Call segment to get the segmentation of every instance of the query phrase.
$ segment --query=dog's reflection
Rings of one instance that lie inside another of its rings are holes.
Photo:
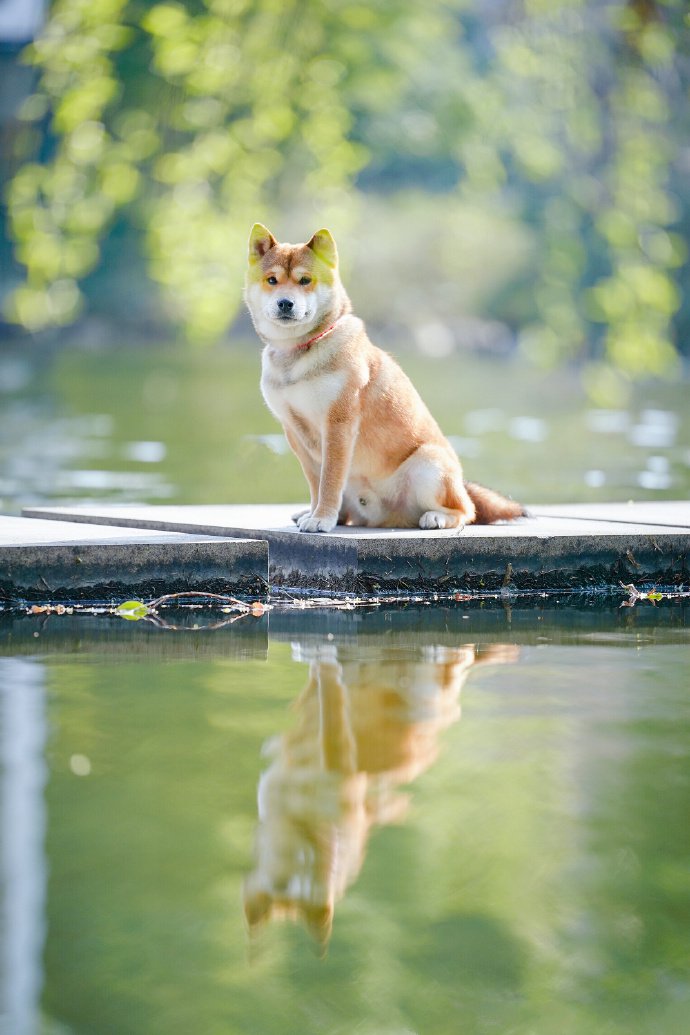
[[[331,934],[335,904],[356,878],[363,863],[369,831],[374,825],[391,823],[403,815],[408,799],[397,790],[426,770],[438,755],[440,733],[460,717],[460,690],[474,664],[515,662],[519,648],[502,644],[379,649],[375,661],[367,661],[356,648],[325,643],[316,647],[293,646],[293,658],[310,663],[308,683],[295,703],[298,718],[294,728],[267,743],[264,750],[271,762],[258,783],[259,820],[256,841],[256,866],[243,885],[244,908],[251,932],[270,918],[302,919],[323,950]]]

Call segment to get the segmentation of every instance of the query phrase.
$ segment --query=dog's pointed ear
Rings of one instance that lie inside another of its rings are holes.
[[[335,241],[329,230],[324,228],[316,232],[306,246],[313,250],[317,257],[333,270],[338,266],[338,256]]]
[[[253,265],[259,262],[267,252],[278,243],[270,231],[260,223],[255,223],[252,229],[249,240],[249,264]]]

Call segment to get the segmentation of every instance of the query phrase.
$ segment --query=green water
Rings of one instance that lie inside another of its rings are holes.
[[[9,1035],[646,1035],[687,1035],[690,1012],[690,795],[687,600],[622,607],[534,600],[509,608],[493,602],[382,611],[265,613],[217,629],[171,631],[106,617],[0,615],[0,1032]],[[0,355],[0,512],[52,501],[248,502],[304,499],[302,477],[258,395],[258,351],[239,348],[200,353],[145,347]],[[410,356],[403,361],[465,460],[467,474],[530,502],[686,498],[690,489],[690,422],[683,383],[644,385],[614,409],[595,409],[580,396],[573,378],[477,358],[436,362]]]
[[[174,1035],[236,1033],[418,1035],[685,1034],[690,1010],[690,870],[689,655],[685,612],[680,603],[604,609],[561,603],[555,609],[487,607],[251,616],[220,631],[167,632],[139,623],[63,615],[43,623],[14,615],[0,622],[4,813],[6,918],[5,1018],[11,1035]]]
[[[305,479],[259,393],[260,348],[251,343],[203,352],[141,345],[92,351],[70,348],[42,356],[27,349],[0,355],[0,512],[16,512],[23,506],[61,500],[171,503],[302,502],[305,498]],[[600,409],[583,398],[572,370],[545,374],[516,362],[456,356],[440,361],[408,353],[399,358],[463,458],[466,475],[530,503],[686,498],[690,495],[690,415],[687,382],[656,382],[632,388],[628,399],[614,408]]]

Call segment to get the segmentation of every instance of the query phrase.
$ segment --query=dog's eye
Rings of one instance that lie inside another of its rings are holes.
[[[304,276],[300,278],[299,283],[300,285],[305,286],[311,283],[311,277],[307,276]]]
[[[278,282],[277,278],[275,276],[271,275],[272,276],[267,277],[267,283],[272,286],[276,285]]]

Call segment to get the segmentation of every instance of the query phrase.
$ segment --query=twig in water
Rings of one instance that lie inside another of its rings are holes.
[[[629,595],[628,600],[622,602],[621,607],[633,607],[638,601],[647,600],[654,604],[658,601],[685,598],[690,597],[690,592],[681,590],[675,591],[660,591],[655,588],[648,592],[640,591],[636,588],[634,584],[623,584],[621,581],[620,585]]]

